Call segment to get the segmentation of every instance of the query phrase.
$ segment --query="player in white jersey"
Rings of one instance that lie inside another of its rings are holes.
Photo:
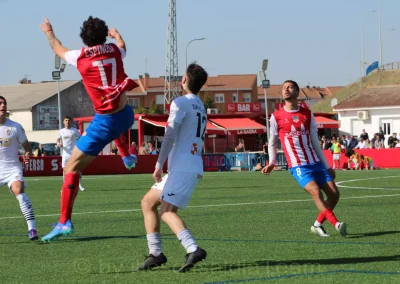
[[[207,121],[207,111],[197,94],[208,79],[208,73],[200,66],[196,64],[190,64],[182,80],[182,86],[187,95],[176,98],[171,105],[169,118],[160,153],[153,176],[156,183],[144,197],[141,204],[143,211],[149,250],[149,254],[144,263],[140,266],[138,270],[148,270],[166,263],[167,259],[162,252],[160,228],[160,217],[170,228],[175,234],[187,252],[186,261],[178,272],[185,272],[189,270],[198,262],[206,258],[206,251],[198,247],[193,237],[177,213],[178,209],[184,209],[187,205],[195,188],[202,177],[203,171],[203,163],[201,154]],[[162,168],[168,156],[168,175],[162,178]],[[159,216],[156,208],[161,204]]]
[[[19,202],[21,210],[27,222],[30,240],[37,240],[38,236],[36,228],[34,212],[30,200],[25,192],[26,184],[23,177],[23,172],[18,154],[18,147],[20,143],[26,151],[23,157],[24,163],[28,163],[29,159],[32,154],[32,150],[22,126],[18,123],[6,118],[7,108],[7,104],[6,99],[2,96],[0,96],[0,187],[1,187],[7,184],[11,191]]]
[[[63,121],[65,127],[59,131],[58,135],[57,136],[57,146],[61,149],[62,153],[62,168],[64,169],[67,163],[71,156],[73,150],[76,144],[76,142],[79,138],[80,137],[80,133],[77,128],[71,127],[72,120],[70,116],[66,116]],[[82,191],[86,190],[85,189],[79,182],[79,187],[81,191]]]

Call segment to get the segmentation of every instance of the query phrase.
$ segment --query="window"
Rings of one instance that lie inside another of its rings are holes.
[[[159,105],[163,105],[164,103],[164,95],[156,95],[156,104]]]
[[[128,98],[128,104],[133,107],[136,108],[140,107],[140,102],[139,98]]]
[[[237,93],[233,93],[232,100],[232,102],[238,102],[238,94]]]
[[[215,103],[224,103],[224,94],[215,94]]]
[[[243,102],[247,102],[247,103],[251,102],[251,94],[250,93],[247,93],[243,94]]]

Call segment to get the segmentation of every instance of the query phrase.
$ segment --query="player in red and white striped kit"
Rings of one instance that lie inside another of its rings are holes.
[[[286,105],[272,115],[270,121],[269,164],[263,168],[262,173],[267,175],[274,169],[276,162],[277,140],[279,135],[291,173],[297,181],[312,197],[320,213],[314,224],[311,228],[312,232],[320,236],[325,237],[329,236],[322,225],[326,219],[339,231],[342,236],[347,236],[346,224],[338,221],[333,211],[339,200],[339,191],[334,181],[335,173],[330,167],[320,147],[316,122],[311,111],[298,105],[299,86],[296,82],[289,80],[284,82],[282,90],[282,95]],[[322,192],[326,194],[327,198],[325,201]]]
[[[104,21],[90,16],[82,25],[80,35],[82,41],[85,46],[78,50],[70,50],[63,46],[54,33],[52,26],[47,18],[40,26],[47,38],[54,53],[71,65],[76,67],[81,75],[84,86],[93,104],[96,113],[85,133],[77,142],[64,169],[64,180],[61,197],[61,212],[59,221],[53,231],[43,237],[42,241],[47,242],[55,240],[59,237],[71,234],[75,230],[71,220],[73,206],[78,190],[81,173],[86,166],[91,163],[106,145],[113,141],[119,149],[123,161],[126,168],[130,169],[136,165],[137,158],[129,153],[129,148],[123,134],[130,129],[134,122],[134,111],[127,103],[127,92],[139,86],[124,73],[123,59],[126,53],[126,45],[122,37],[116,29],[109,29]],[[107,43],[107,37],[115,39],[115,43]]]

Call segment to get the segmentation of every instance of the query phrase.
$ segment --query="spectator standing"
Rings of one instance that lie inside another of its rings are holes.
[[[141,145],[140,149],[139,147],[139,153],[137,154],[141,155],[145,155],[149,153],[148,152],[146,148],[146,144],[144,141]]]
[[[345,135],[342,135],[342,139],[341,143],[343,147],[344,145],[344,149],[346,149],[348,145],[348,141]]]
[[[371,139],[366,139],[365,144],[365,148],[368,149],[372,148],[372,144],[370,140]]]
[[[354,149],[364,149],[366,148],[365,144],[366,144],[363,138],[360,137],[359,141],[357,145]]]
[[[380,138],[379,134],[376,138],[375,143],[374,142],[375,149],[380,149],[385,148],[384,145],[384,141]]]
[[[138,155],[137,147],[136,142],[132,142],[131,145],[131,147],[129,149],[129,153],[135,155],[135,156]]]
[[[388,147],[391,148],[395,148],[396,145],[397,144],[393,142],[396,140],[397,140],[397,134],[395,133],[393,133],[392,136],[391,135],[388,139]]]
[[[39,144],[38,148],[36,152],[36,156],[39,157],[46,156],[46,152],[43,148],[42,144]]]
[[[243,152],[245,151],[245,147],[243,139],[239,139],[239,143],[237,147],[236,145],[235,151],[238,152]]]
[[[379,133],[378,134],[381,140],[384,141],[385,139],[384,132],[382,128],[383,127],[379,127]]]
[[[361,135],[360,133],[360,138],[362,138],[365,142],[368,138],[369,140],[369,136],[368,133],[366,133],[365,129],[363,129]]]

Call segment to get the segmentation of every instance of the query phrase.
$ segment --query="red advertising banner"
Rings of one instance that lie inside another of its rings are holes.
[[[259,103],[227,103],[226,106],[226,112],[262,112],[261,104]]]
[[[22,157],[20,157],[20,161],[22,166],[24,176],[61,176],[63,172],[61,164],[61,156],[49,156],[47,157],[32,157],[27,164],[23,163]]]
[[[119,155],[99,155],[83,172],[84,175],[97,175],[120,174],[145,173],[153,173],[155,165],[159,155],[138,155],[138,166],[130,171],[126,169]],[[28,177],[43,176],[63,176],[63,171],[61,165],[61,156],[46,156],[44,157],[32,157],[28,163],[24,164],[21,156],[20,159],[24,176]],[[164,171],[167,171],[167,162],[164,166]]]

